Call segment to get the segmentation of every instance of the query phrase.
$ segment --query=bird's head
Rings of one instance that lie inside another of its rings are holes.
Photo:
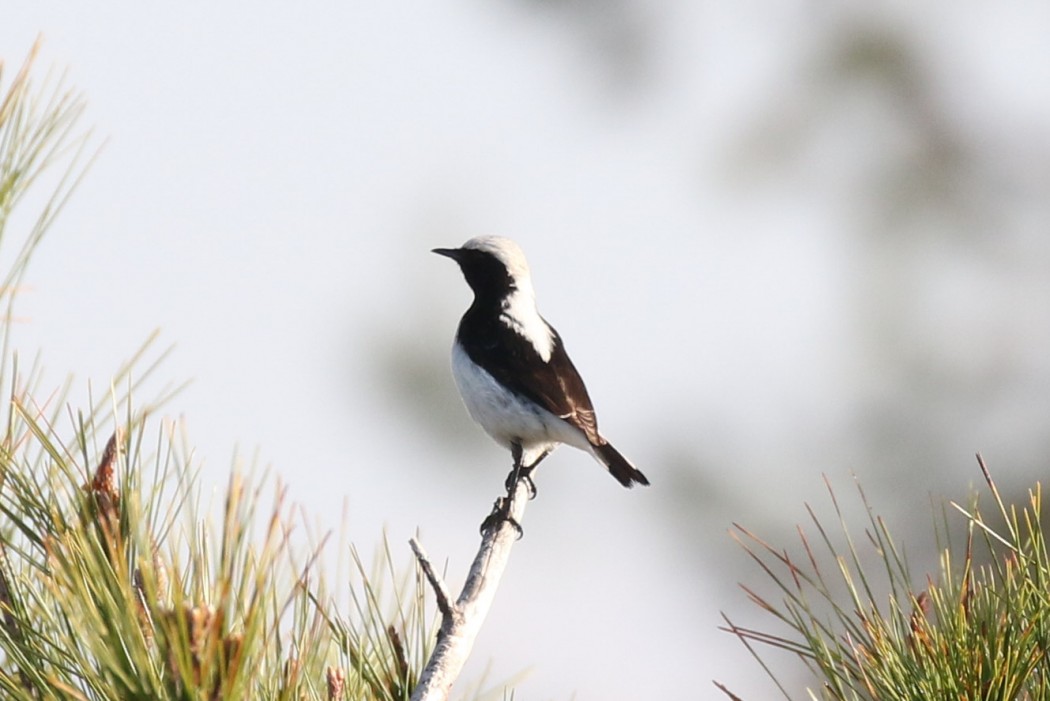
[[[433,252],[453,259],[458,263],[468,283],[477,296],[485,295],[498,299],[504,298],[516,291],[532,296],[533,292],[529,268],[523,252],[515,242],[506,238],[494,236],[482,236],[470,239],[459,248],[435,248]]]

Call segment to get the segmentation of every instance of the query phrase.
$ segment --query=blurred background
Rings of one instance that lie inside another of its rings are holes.
[[[207,488],[220,493],[237,454],[271,466],[318,531],[345,529],[368,559],[386,531],[409,565],[408,539],[416,529],[457,587],[477,546],[477,527],[501,489],[510,458],[467,419],[448,371],[448,347],[470,294],[455,265],[428,252],[480,234],[510,235],[529,255],[542,313],[561,331],[590,388],[605,432],[652,480],[651,488],[625,491],[583,454],[563,449],[544,463],[520,543],[464,678],[499,680],[528,669],[515,699],[721,698],[712,678],[748,699],[771,698],[775,691],[743,647],[719,628],[722,610],[741,624],[776,629],[736,588],[739,580],[761,589],[763,577],[726,534],[737,521],[778,546],[792,546],[807,503],[829,513],[823,474],[846,496],[857,479],[902,541],[920,581],[936,567],[931,511],[981,482],[973,452],[981,450],[1004,491],[1015,494],[1046,474],[1050,431],[1050,5],[1007,1],[984,7],[930,3],[517,0],[501,3],[138,3],[122,0],[103,4],[9,3],[0,22],[0,52],[7,81],[42,32],[41,67],[52,66],[89,99],[86,119],[106,145],[30,268],[15,342],[23,355],[41,351],[50,389],[74,372],[76,392],[103,392],[113,372],[156,328],[175,349],[159,376],[194,382],[165,409],[184,418]],[[794,698],[802,698],[806,679],[789,659],[782,666]]]

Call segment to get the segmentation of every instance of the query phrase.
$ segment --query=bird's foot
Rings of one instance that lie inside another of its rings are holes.
[[[518,466],[511,470],[505,482],[505,488],[507,489],[508,497],[513,495],[519,481],[524,481],[527,487],[530,500],[535,499],[537,495],[537,489],[531,475],[536,464],[527,468]]]
[[[483,536],[488,532],[497,527],[504,522],[508,522],[517,533],[517,537],[520,541],[523,535],[523,530],[520,524],[511,516],[510,510],[511,498],[498,497],[495,501],[492,511],[484,520],[481,525],[480,531]]]

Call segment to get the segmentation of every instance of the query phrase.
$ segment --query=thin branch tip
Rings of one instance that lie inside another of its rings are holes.
[[[434,568],[422,546],[416,537],[412,537],[409,541],[410,546],[426,578],[434,590],[438,608],[444,618],[451,618],[454,614],[454,606],[451,595],[444,581]]]

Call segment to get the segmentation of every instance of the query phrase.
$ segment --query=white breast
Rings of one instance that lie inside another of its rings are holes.
[[[452,350],[452,365],[453,375],[464,402],[471,416],[496,442],[508,448],[515,442],[520,442],[526,453],[526,465],[529,453],[537,453],[553,447],[558,443],[566,443],[588,451],[589,446],[582,432],[550,412],[522,399],[502,386],[488,373],[475,364],[457,342]]]

